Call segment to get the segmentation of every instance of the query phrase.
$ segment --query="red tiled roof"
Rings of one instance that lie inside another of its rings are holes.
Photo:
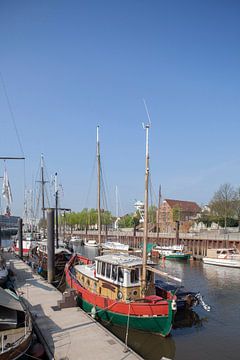
[[[182,210],[187,212],[196,213],[200,212],[201,210],[201,209],[197,204],[197,203],[189,201],[175,200],[169,199],[165,199],[165,200],[171,208],[178,207]]]

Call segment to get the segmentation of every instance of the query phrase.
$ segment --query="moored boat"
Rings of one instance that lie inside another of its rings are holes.
[[[155,256],[162,258],[169,259],[182,260],[186,260],[190,259],[191,254],[189,252],[185,252],[184,249],[184,245],[173,245],[171,246],[155,246],[152,250],[152,255]]]
[[[111,322],[112,324],[126,326],[139,330],[159,334],[165,337],[170,333],[176,308],[176,296],[167,290],[165,298],[156,295],[154,283],[154,275],[151,271],[147,271],[147,287],[146,292],[143,287],[142,278],[142,270],[143,266],[141,258],[131,255],[118,253],[99,256],[95,258],[95,263],[91,263],[86,259],[75,254],[65,268],[66,281],[69,286],[77,291],[80,306],[87,312],[96,316],[99,320]],[[77,263],[80,259],[80,265]]]
[[[47,249],[47,241],[40,241],[31,251],[30,261],[34,264],[35,264],[38,269],[38,272],[44,277],[48,276],[47,275],[47,260],[48,256]],[[59,248],[55,247],[54,251],[55,257],[55,276],[58,277],[62,275],[64,271],[64,268],[66,264],[69,260],[71,256],[71,252],[67,249],[64,247],[59,246]]]
[[[28,312],[24,308],[16,294],[13,293],[8,290],[4,290],[0,288],[0,354],[0,360],[10,360],[17,359],[23,355],[28,349],[31,343],[32,337],[32,326],[30,316]]]
[[[83,246],[92,247],[97,247],[99,246],[98,242],[94,239],[85,239],[83,243],[85,245]]]
[[[220,248],[218,249],[208,249],[207,252],[207,256],[203,257],[202,261],[206,264],[208,264],[222,266],[236,268],[240,268],[240,254],[237,250],[236,248]]]
[[[124,244],[116,241],[106,241],[106,242],[101,244],[102,249],[105,250],[122,251],[129,251],[129,246],[128,244]]]
[[[29,234],[24,234],[24,236],[22,242],[22,249],[23,255],[24,257],[28,257],[31,249],[36,245],[36,240],[33,235],[32,233],[27,233]],[[19,241],[17,238],[16,241],[14,243],[12,248],[15,254],[17,255],[21,254],[19,252]]]

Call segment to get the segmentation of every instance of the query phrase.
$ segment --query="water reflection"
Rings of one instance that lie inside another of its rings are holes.
[[[74,243],[73,246],[73,251],[74,253],[78,253],[84,256],[85,256],[91,260],[92,260],[97,256],[99,255],[99,249],[96,247],[90,247],[82,245],[79,243]]]
[[[166,338],[156,335],[140,332],[135,330],[129,329],[128,341],[128,345],[136,352],[140,354],[144,359],[151,360],[158,360],[162,358],[162,357],[166,357],[172,360],[175,356],[176,349],[175,342],[172,336]],[[126,329],[119,327],[106,325],[106,328],[119,338],[124,342],[125,342],[126,333]]]
[[[206,278],[209,282],[215,286],[226,289],[229,288],[233,289],[233,286],[239,286],[240,273],[240,269],[236,268],[232,268],[213,265],[205,264],[203,264],[203,273]]]
[[[201,327],[203,323],[204,319],[199,316],[195,311],[186,309],[187,310],[182,310],[177,312],[174,319],[173,329],[178,329],[183,328],[196,326],[197,327]]]

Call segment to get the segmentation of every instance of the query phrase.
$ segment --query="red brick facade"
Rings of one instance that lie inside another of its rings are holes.
[[[194,202],[188,201],[165,199],[161,205],[159,210],[157,212],[159,227],[160,232],[171,232],[175,231],[176,224],[176,220],[180,220],[180,232],[187,232],[192,223],[194,218],[196,218],[197,214],[201,212],[201,208]],[[174,211],[176,216],[176,212],[178,219],[174,218]]]

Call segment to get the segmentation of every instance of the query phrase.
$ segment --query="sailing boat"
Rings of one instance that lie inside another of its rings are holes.
[[[22,244],[23,250],[23,257],[29,257],[31,250],[37,246],[37,241],[41,240],[41,233],[34,233],[33,228],[33,223],[34,213],[33,209],[32,193],[31,191],[26,193],[26,197],[25,202],[26,207],[25,212],[26,217],[25,220],[25,226],[27,231],[23,235],[23,240]],[[43,239],[45,236],[45,221],[46,223],[45,216],[45,192],[44,188],[46,183],[44,176],[44,158],[42,153],[41,155],[40,170],[41,176],[41,180],[36,182],[41,183],[42,210],[43,233]],[[15,245],[13,247],[14,252],[19,256],[19,241],[16,239]],[[30,207],[28,204],[27,193],[31,194]],[[30,220],[28,214],[28,213],[30,213]],[[37,202],[38,204],[38,199]],[[29,211],[28,208],[29,207]]]
[[[65,271],[67,285],[76,290],[78,294],[79,303],[82,308],[93,316],[100,320],[109,322],[113,324],[161,335],[166,336],[170,333],[176,309],[176,296],[167,291],[165,298],[156,295],[154,283],[154,272],[163,273],[152,267],[154,263],[147,259],[147,224],[148,202],[148,179],[149,171],[148,134],[149,126],[146,126],[146,163],[145,186],[145,218],[143,259],[132,255],[119,253],[102,255],[95,258],[95,263],[91,263],[89,259],[83,257],[77,254],[74,255],[66,266]]]

